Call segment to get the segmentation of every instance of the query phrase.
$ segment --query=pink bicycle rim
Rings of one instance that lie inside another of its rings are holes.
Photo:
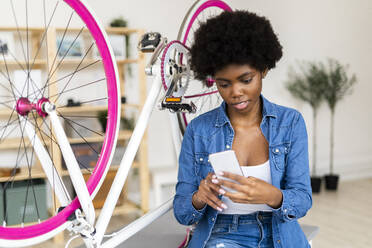
[[[219,0],[209,0],[198,7],[198,8],[193,15],[188,24],[185,35],[184,35],[182,43],[185,45],[190,31],[193,24],[199,14],[205,9],[211,7],[217,7],[224,10],[225,11],[232,11],[232,9],[225,3]],[[213,92],[189,96],[185,96],[185,98],[189,98],[202,96],[209,95],[216,92],[217,91],[213,91]],[[188,123],[185,112],[182,115],[183,120],[187,127]]]
[[[109,49],[104,39],[104,36],[98,25],[93,17],[86,7],[78,0],[64,0],[80,17],[86,25],[95,41],[100,52],[105,70],[108,94],[108,119],[105,140],[104,140],[101,152],[102,156],[99,157],[97,165],[87,183],[88,190],[91,194],[95,189],[104,173],[105,169],[108,164],[110,154],[115,142],[115,134],[117,123],[118,99],[117,94],[117,89],[115,72],[111,58]],[[76,197],[72,202],[72,203],[63,209],[59,214],[44,221],[39,224],[23,227],[0,227],[0,239],[8,239],[15,240],[31,238],[39,236],[49,232],[57,228],[66,222],[68,218],[76,209],[80,207],[80,203]]]
[[[209,0],[201,5],[193,15],[189,23],[183,40],[182,43],[185,44],[187,40],[188,35],[191,29],[192,25],[199,14],[205,9],[209,7],[217,7],[222,9],[226,11],[232,11],[232,9],[225,3],[221,1],[217,0]]]

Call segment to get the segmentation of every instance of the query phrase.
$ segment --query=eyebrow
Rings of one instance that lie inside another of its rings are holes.
[[[237,79],[240,79],[251,74],[253,74],[253,72],[246,72],[242,74],[237,77]],[[215,80],[229,82],[232,81],[224,78],[223,78],[216,78]]]

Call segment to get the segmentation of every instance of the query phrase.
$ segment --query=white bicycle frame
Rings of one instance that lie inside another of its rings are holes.
[[[44,110],[48,113],[58,141],[75,190],[79,199],[85,217],[86,223],[80,223],[86,227],[83,235],[88,236],[84,240],[87,247],[114,247],[123,242],[145,227],[159,217],[171,209],[172,205],[172,199],[171,199],[158,208],[148,213],[128,226],[118,232],[111,238],[101,245],[101,243],[119,197],[142,139],[152,112],[157,103],[158,97],[162,88],[162,83],[160,73],[160,65],[156,64],[152,66],[152,73],[155,77],[152,86],[139,117],[136,125],[128,144],[115,177],[96,224],[94,224],[95,216],[94,208],[91,197],[88,191],[80,169],[59,119],[56,113],[55,108],[52,104],[45,103]],[[26,125],[26,132],[30,139],[34,141],[33,144],[35,151],[39,158],[50,183],[53,177],[54,179],[57,172],[52,168],[50,159],[46,151],[31,125]],[[174,114],[170,114],[171,126],[174,145],[177,157],[180,149],[181,137],[176,117]],[[71,200],[66,197],[66,189],[61,181],[53,186],[57,197],[62,204],[67,205]],[[95,233],[89,233],[95,230]]]

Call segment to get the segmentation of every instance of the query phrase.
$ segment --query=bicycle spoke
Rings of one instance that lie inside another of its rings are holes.
[[[14,126],[9,132],[6,136],[4,136],[5,132],[5,130],[4,130],[1,138],[0,139],[0,144],[6,140],[6,137],[7,139],[10,135],[11,134],[12,134],[15,129],[16,131],[17,126]]]
[[[62,115],[66,118],[91,118],[96,119],[100,116],[96,115],[92,116],[82,115],[71,115],[73,116],[67,115]]]
[[[16,15],[14,5],[12,0],[10,0],[12,11],[16,26],[18,37],[20,41],[21,46],[23,55],[24,56],[24,60],[27,61],[24,47],[20,32],[19,26]]]
[[[49,75],[49,79],[48,80],[51,78],[58,69],[59,67],[63,62],[69,52],[75,43],[78,38],[79,38],[85,27],[82,27],[75,38],[66,51],[59,62],[58,63],[56,67],[53,72]],[[57,57],[58,55],[58,51],[56,55]],[[64,41],[61,41],[61,45],[63,42]]]
[[[4,76],[7,80],[10,86],[11,90],[1,84],[0,85],[2,87],[8,91],[8,92],[12,94],[11,97],[13,97],[14,100],[16,100],[16,97],[14,93],[12,85],[13,85],[13,82],[11,82],[10,78],[9,78],[5,75],[3,71],[0,70],[0,74],[3,75],[3,78]],[[16,87],[15,89],[17,90]]]
[[[31,184],[34,197],[36,210],[37,212],[38,220],[40,220],[37,204],[37,201],[35,195],[34,188],[32,184],[32,177],[31,172],[32,166],[31,164],[33,160],[34,153],[34,149],[31,149],[31,156],[30,160],[28,160],[27,151],[28,146],[26,146],[25,141],[22,134],[23,145],[24,143],[24,148],[26,156],[26,160],[28,169],[28,182],[26,192],[26,196],[24,208],[26,209],[28,197],[29,187],[30,183]],[[25,222],[25,209],[24,211],[22,219],[22,226],[24,222]],[[31,144],[33,140],[34,141],[36,134],[36,132],[35,132],[33,137],[30,142]],[[27,118],[24,119],[25,125],[27,125]]]
[[[103,97],[105,98],[99,98],[92,100],[80,102],[80,104],[84,104],[89,103],[100,101],[107,100],[107,97]],[[71,106],[65,105],[61,106],[56,107],[58,108],[64,108],[69,107]]]
[[[14,60],[22,71],[27,75],[28,75],[28,72],[26,70],[19,61],[10,50],[8,50],[8,54],[12,57],[12,60]],[[32,80],[34,79],[30,78],[31,82],[35,85],[37,84]],[[20,96],[22,96],[23,91],[22,93],[19,93],[18,89],[15,87]],[[7,78],[9,81],[8,77],[4,76],[3,72],[1,72],[5,78]],[[26,82],[27,80],[27,76],[25,81]]]
[[[8,75],[3,75],[5,74],[1,71],[0,71],[3,76],[7,79],[10,85],[11,91],[13,95],[14,99],[16,99],[16,96],[14,92],[13,87],[14,86],[11,80],[10,79],[9,72],[5,57],[4,51],[2,49],[2,55],[6,70],[7,74]],[[18,92],[19,94],[19,92],[16,87],[15,88]]]
[[[0,130],[5,129],[9,126],[14,124],[17,120],[18,119],[14,119],[14,120],[10,122],[11,119],[14,112],[14,108],[7,122],[8,123],[2,126],[0,126]],[[1,141],[1,137],[0,139]]]
[[[40,45],[39,45],[37,50],[33,59],[33,61],[30,67],[30,71],[32,69],[36,60],[37,56],[38,56],[42,46],[44,39],[46,39],[46,50],[47,48],[46,54],[48,54],[48,46],[47,37],[47,33],[49,29],[52,19],[53,18],[58,6],[59,2],[56,2],[56,4],[54,7],[53,13],[52,14],[50,18],[47,27],[46,25],[46,21],[45,4],[45,0],[43,0],[44,19],[44,31],[42,37],[40,41]],[[49,63],[48,56],[46,56],[47,62],[47,68],[49,68]]]
[[[102,79],[95,80],[91,82],[78,86],[77,87],[66,90],[64,90],[61,92],[54,95],[50,96],[50,98],[57,96],[57,98],[53,101],[56,102],[57,102],[58,97],[61,95],[65,93],[70,92],[74,90],[88,86],[94,84],[101,82],[105,80],[106,80],[106,78],[102,78]]]
[[[25,4],[26,8],[25,7],[26,13],[26,44],[27,64],[27,96],[29,93],[29,84],[30,72],[29,55],[29,33],[28,16],[28,0],[25,0]]]
[[[12,118],[15,111],[15,109],[13,109],[8,119],[6,124],[3,126],[2,126],[0,130],[4,128],[4,131],[2,135],[1,134],[0,142],[2,138],[7,127],[9,126],[17,120],[16,118],[14,121],[10,122]]]
[[[100,154],[91,146],[90,142],[89,142],[76,130],[69,121],[70,121],[78,125],[79,125],[78,123],[74,122],[71,120],[63,117],[62,115],[58,114],[58,116],[59,116],[66,120],[68,122],[66,122],[84,141],[98,156]],[[87,166],[82,163],[76,158],[77,162],[86,169],[90,172],[92,171]],[[83,126],[80,126],[86,128],[88,130],[97,133],[94,131],[89,129]],[[98,133],[100,136],[104,136],[102,134]]]
[[[84,8],[86,3],[78,0],[6,0],[0,13],[12,15],[4,21],[3,36],[0,50],[0,84],[0,108],[1,112],[0,135],[0,157],[4,158],[3,164],[10,166],[8,175],[2,177],[4,193],[8,194],[15,190],[19,190],[18,201],[21,202],[16,217],[12,216],[16,202],[9,196],[3,211],[5,215],[4,231],[0,229],[0,240],[7,240],[14,230],[20,234],[15,243],[25,239],[41,240],[54,230],[60,227],[65,220],[64,213],[76,210],[76,206],[68,204],[71,200],[69,185],[65,184],[69,174],[63,154],[55,132],[55,127],[42,104],[47,101],[56,106],[62,127],[73,134],[67,136],[79,167],[85,178],[97,183],[87,185],[89,192],[96,194],[101,183],[109,162],[108,160],[115,147],[108,140],[115,140],[118,134],[116,127],[119,101],[116,89],[118,84],[114,59],[107,47],[106,35],[101,36],[104,31],[96,23],[88,8]],[[114,131],[103,133],[98,126],[99,109],[108,109],[108,115],[112,118],[107,128]],[[64,109],[71,98],[81,104],[83,108]],[[93,158],[87,162],[79,153],[80,147]],[[58,210],[60,196],[67,207],[62,214]],[[46,181],[47,203],[44,207],[44,185]],[[51,221],[44,223],[45,218]]]
[[[44,86],[46,85],[51,77],[51,71],[52,71],[58,55],[64,40],[65,36],[70,24],[71,20],[73,16],[74,12],[72,12],[70,16],[67,24],[62,36],[61,42],[58,47],[56,54],[53,60],[52,64],[48,73],[47,79]],[[43,94],[44,96],[44,91]]]
[[[104,136],[103,134],[86,127],[68,118],[67,118],[60,114],[60,112],[56,111],[58,112],[58,116],[62,117],[63,119],[67,120],[67,123],[73,128],[80,137],[86,141],[84,137],[81,136],[79,132],[76,131],[76,129],[68,122],[71,122],[83,128],[100,136]]]
[[[66,88],[71,81],[74,76],[82,63],[83,63],[84,60],[91,49],[94,43],[91,44],[91,45],[84,55],[79,63],[70,77],[68,81],[65,85],[61,92],[62,94]],[[59,94],[55,100],[56,103],[57,101],[58,100],[60,95]]]
[[[61,150],[58,143],[57,143],[56,139],[53,135],[52,130],[46,125],[45,125],[49,131],[50,132],[50,136],[49,136],[41,129],[42,127],[45,123],[46,119],[43,119],[43,123],[39,126],[37,123],[37,118],[33,112],[32,114],[34,119],[35,125],[34,125],[39,133],[41,138],[42,144],[43,142],[44,147],[48,147],[48,146],[44,138],[44,134],[51,142],[51,146],[53,143],[53,142],[58,145],[59,149]],[[52,154],[50,152],[47,148],[46,151],[48,155],[51,159],[53,168],[54,168],[54,171],[58,171],[55,165],[53,158],[53,151],[51,148]],[[57,174],[57,179],[63,184],[62,178]],[[55,182],[54,184],[54,174],[56,173],[52,173],[53,175],[53,185],[51,182],[51,186],[52,184],[54,189]],[[68,196],[69,196],[68,192],[64,191],[65,195]],[[31,124],[33,123],[31,122],[30,122]],[[53,139],[54,137],[54,141]]]
[[[68,77],[69,77],[74,73],[70,73],[66,75],[61,78],[58,79],[45,85],[40,89],[44,91],[45,91],[45,89],[52,85],[53,85]],[[77,72],[81,71],[90,67],[101,61],[102,60],[97,60],[91,63],[86,66],[83,67],[76,71]],[[34,92],[30,95],[32,95],[36,94],[36,92]],[[38,95],[36,98],[37,98],[40,96]]]

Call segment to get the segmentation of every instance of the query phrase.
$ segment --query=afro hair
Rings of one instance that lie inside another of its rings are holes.
[[[209,76],[213,76],[218,71],[231,64],[247,64],[260,71],[274,68],[276,63],[282,56],[282,47],[270,23],[265,17],[261,17],[251,12],[239,10],[231,12],[227,11],[202,23],[196,32],[194,42],[191,48],[191,67],[194,72],[197,79],[204,80]]]

